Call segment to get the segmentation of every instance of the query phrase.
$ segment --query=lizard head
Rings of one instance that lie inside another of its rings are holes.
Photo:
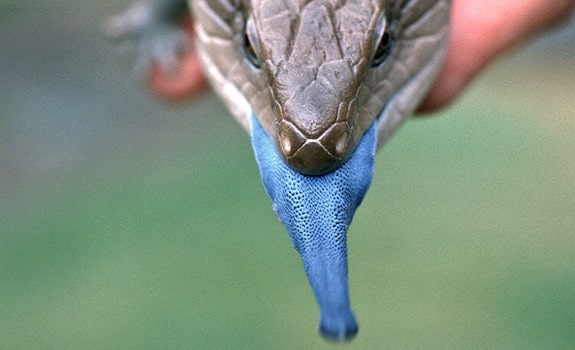
[[[193,3],[200,43],[200,53],[210,80],[245,129],[251,130],[250,117],[253,112],[287,164],[300,173],[311,175],[320,175],[334,170],[347,160],[365,133],[375,120],[387,119],[378,128],[378,144],[382,143],[417,106],[439,64],[442,43],[447,31],[449,1],[411,0],[352,0],[346,1],[324,0],[272,1],[253,0],[249,1],[197,1]]]
[[[276,2],[274,6],[258,6],[247,21],[244,46],[253,62],[264,71],[268,81],[275,127],[274,139],[285,161],[297,171],[307,174],[321,174],[331,171],[341,165],[355,148],[366,130],[371,124],[366,111],[359,107],[363,105],[361,90],[371,67],[383,65],[392,42],[391,32],[381,3],[374,1],[350,1],[339,4],[325,1],[295,3]]]

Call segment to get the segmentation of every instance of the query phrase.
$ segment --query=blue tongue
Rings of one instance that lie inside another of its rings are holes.
[[[346,234],[356,209],[361,202],[371,182],[373,172],[376,143],[375,127],[373,125],[365,134],[361,142],[350,158],[339,168],[329,173],[318,176],[304,175],[294,170],[283,161],[257,119],[252,114],[252,143],[263,183],[273,203],[274,211],[286,228],[294,246],[302,258],[305,270],[319,305],[320,313],[319,329],[322,335],[332,340],[343,340],[352,338],[357,332],[358,328],[356,320],[350,306],[348,286]]]

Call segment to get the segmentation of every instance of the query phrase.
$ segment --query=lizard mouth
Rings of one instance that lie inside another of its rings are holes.
[[[310,175],[320,175],[331,171],[338,167],[346,160],[349,147],[351,132],[347,122],[339,122],[335,123],[317,137],[313,138],[306,137],[302,131],[291,122],[285,120],[280,123],[278,135],[278,144],[283,156],[288,164],[300,173]]]

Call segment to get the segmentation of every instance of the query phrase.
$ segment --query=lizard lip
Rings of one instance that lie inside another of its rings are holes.
[[[292,123],[284,121],[280,125],[280,131],[278,135],[278,144],[285,161],[293,168],[301,173],[311,175],[318,175],[326,173],[333,170],[343,163],[348,156],[351,150],[349,146],[351,133],[346,122],[337,122],[332,125],[320,135],[316,138],[308,138]]]

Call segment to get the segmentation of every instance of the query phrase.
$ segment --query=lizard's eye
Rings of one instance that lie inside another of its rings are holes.
[[[251,18],[247,20],[245,27],[242,40],[243,40],[243,48],[244,54],[248,61],[256,68],[261,68],[262,64],[259,53],[259,45],[257,35],[254,24]]]
[[[392,38],[390,31],[386,28],[382,34],[376,46],[372,62],[373,67],[380,65],[387,57],[390,50]]]
[[[382,64],[386,59],[389,55],[393,41],[393,34],[390,27],[390,23],[383,12],[380,16],[377,26],[374,32],[373,52],[372,61],[372,67],[376,67]]]

